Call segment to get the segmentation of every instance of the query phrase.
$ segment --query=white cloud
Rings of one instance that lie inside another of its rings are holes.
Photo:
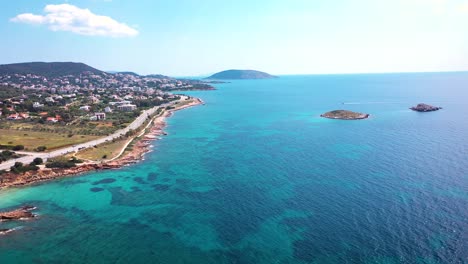
[[[118,22],[110,17],[106,16],[97,15],[93,13],[88,9],[82,9],[70,4],[62,4],[58,5],[47,5],[44,10],[45,15],[37,15],[29,13],[20,14],[10,20],[14,22],[38,25],[46,25],[51,31],[69,31],[80,35],[97,36],[126,37],[132,37],[140,34],[137,30],[123,23]]]

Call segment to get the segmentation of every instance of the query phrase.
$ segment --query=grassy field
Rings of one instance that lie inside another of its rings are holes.
[[[86,142],[95,139],[99,138],[98,136],[78,135],[74,135],[70,137],[66,134],[54,133],[47,132],[25,131],[14,130],[6,129],[0,129],[0,145],[24,145],[26,151],[32,151],[39,146],[46,146],[48,151],[64,147]]]
[[[51,133],[69,134],[80,135],[86,135],[103,136],[108,135],[116,131],[120,127],[114,127],[112,123],[108,121],[100,122],[91,122],[87,121],[85,124],[73,123],[72,125],[50,124],[43,124],[31,122],[12,121],[0,120],[0,129],[11,130],[29,131]],[[128,123],[123,123],[122,126],[124,126]]]
[[[93,148],[89,148],[79,152],[76,155],[77,158],[81,159],[97,161],[99,160],[115,158],[114,157],[119,154],[122,148],[126,143],[128,139],[121,139],[123,140],[118,140],[114,142],[107,143],[96,146],[98,147]],[[102,157],[106,156],[106,158]]]
[[[184,100],[174,105],[174,108],[181,107],[189,104],[194,102],[196,100],[194,99],[190,99],[188,100]]]

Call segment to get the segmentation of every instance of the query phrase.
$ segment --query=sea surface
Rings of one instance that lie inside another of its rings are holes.
[[[284,76],[278,79],[239,81],[216,85],[219,90],[188,93],[204,100],[207,104],[178,112],[168,120],[168,136],[154,143],[153,152],[147,154],[143,162],[118,170],[96,172],[30,187],[0,191],[0,209],[30,204],[38,207],[39,219],[17,223],[1,223],[0,227],[21,226],[16,232],[0,237],[0,263],[286,263],[468,263],[468,73],[421,73],[407,74]],[[344,109],[372,114],[368,120],[344,121],[320,118],[320,114],[335,109]],[[407,108],[421,102],[442,106],[444,110],[428,113],[416,113]]]

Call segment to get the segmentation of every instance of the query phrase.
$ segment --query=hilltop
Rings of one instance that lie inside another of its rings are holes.
[[[253,70],[228,70],[226,71],[219,72],[215,74],[214,74],[207,78],[205,79],[221,79],[225,80],[246,79],[266,79],[279,78],[276,76],[274,76],[264,72]]]
[[[129,71],[126,71],[122,72],[116,72],[113,74],[120,74],[129,75],[136,76],[140,76],[140,75],[134,72]]]
[[[67,62],[27,62],[29,63],[24,63],[6,64],[0,65],[0,75],[15,74],[32,74],[46,77],[48,78],[65,76],[70,75],[78,75],[84,72],[89,72],[100,75],[105,73],[83,63]]]
[[[151,74],[149,75],[144,76],[146,77],[160,79],[173,79],[175,78],[164,75],[158,74]]]

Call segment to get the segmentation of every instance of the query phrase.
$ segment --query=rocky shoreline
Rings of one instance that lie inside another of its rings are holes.
[[[136,163],[141,160],[146,153],[150,151],[151,142],[158,139],[161,135],[168,135],[163,129],[166,127],[165,119],[173,114],[173,112],[198,105],[203,104],[203,101],[195,97],[191,103],[172,109],[164,111],[162,115],[153,119],[149,132],[143,135],[141,139],[136,142],[131,151],[127,152],[123,156],[111,161],[107,161],[99,163],[85,163],[73,168],[65,169],[58,168],[56,169],[49,169],[45,168],[38,171],[32,171],[21,174],[7,173],[2,175],[0,186],[0,190],[11,187],[17,187],[35,184],[42,182],[81,174],[92,171],[113,169],[117,169],[127,165]]]

